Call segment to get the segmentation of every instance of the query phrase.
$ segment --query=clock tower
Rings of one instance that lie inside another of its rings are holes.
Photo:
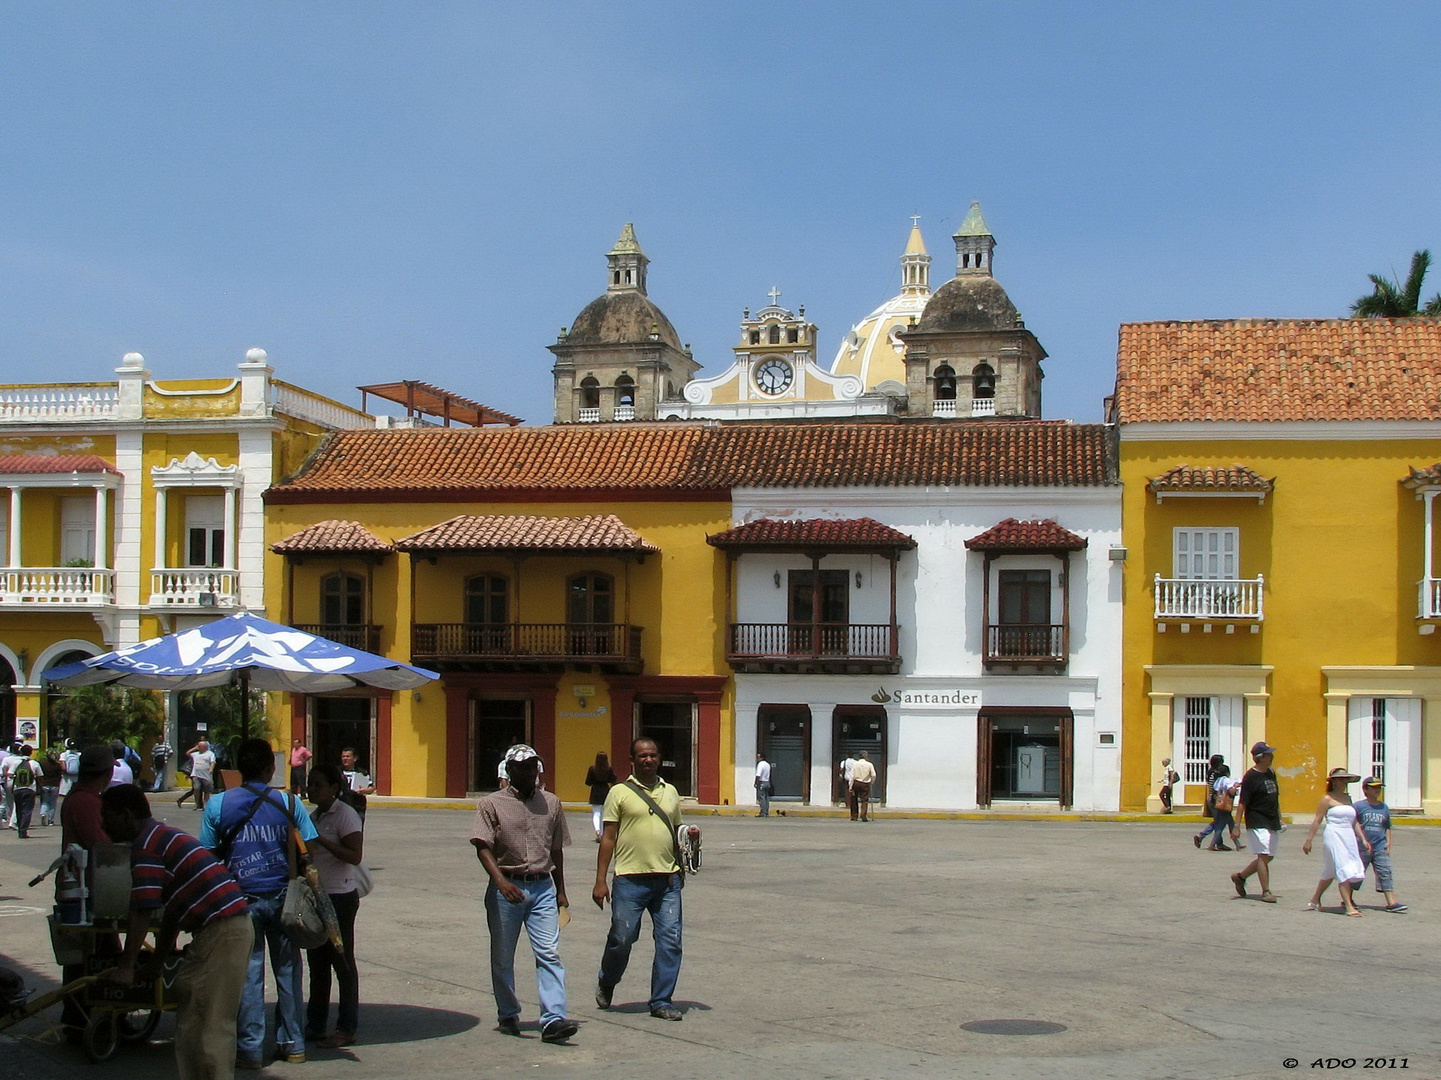
[[[804,398],[807,369],[815,367],[817,327],[805,321],[803,305],[796,314],[779,304],[780,290],[773,287],[769,294],[770,303],[752,315],[748,307],[742,314],[740,343],[734,347],[741,400],[775,401],[785,399]]]

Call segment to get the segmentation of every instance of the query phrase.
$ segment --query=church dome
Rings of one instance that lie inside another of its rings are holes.
[[[917,328],[919,332],[946,332],[1012,329],[1016,326],[1017,311],[1002,286],[988,274],[961,274],[938,289],[931,298]]]
[[[899,337],[924,311],[931,296],[929,288],[929,258],[917,222],[913,225],[907,246],[901,258],[903,291],[877,308],[851,330],[842,343],[831,368],[832,375],[854,375],[860,379],[866,392],[873,392],[881,383],[891,381],[904,385],[906,381],[904,359],[905,347]]]
[[[645,295],[638,290],[608,292],[590,303],[575,318],[566,339],[569,344],[589,345],[645,343],[653,332],[658,334],[659,341],[678,350],[683,349],[678,334],[664,313]]]

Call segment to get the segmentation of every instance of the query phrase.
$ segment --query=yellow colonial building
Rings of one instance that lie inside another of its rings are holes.
[[[47,668],[193,625],[242,607],[263,614],[264,489],[296,469],[327,431],[375,422],[364,413],[274,379],[265,351],[253,349],[232,377],[153,381],[139,353],[126,354],[113,382],[0,385],[0,542],[5,546],[0,591],[0,738],[48,742],[59,734],[46,728],[47,697],[41,674]]]
[[[1275,745],[1285,811],[1310,813],[1329,769],[1339,766],[1384,779],[1394,809],[1441,813],[1441,599],[1434,556],[1433,506],[1441,475],[1441,320],[1176,321],[1122,326],[1112,419],[1118,424],[1124,503],[1124,748],[1121,806],[1157,810],[1161,758],[1171,757],[1184,778],[1176,802],[1202,803],[1207,758],[1221,752],[1236,776],[1249,765],[1248,747],[1261,738]]]

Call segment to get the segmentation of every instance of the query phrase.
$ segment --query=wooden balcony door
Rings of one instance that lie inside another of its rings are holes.
[[[474,655],[505,654],[511,652],[508,579],[502,575],[482,574],[467,579],[465,589],[466,650]]]
[[[849,570],[789,570],[789,650],[794,655],[844,654],[847,650],[849,619]]]
[[[570,627],[570,653],[577,656],[594,655],[613,655],[621,651],[623,643],[612,639],[616,633],[614,624],[615,610],[614,579],[608,574],[588,573],[571,577],[567,584],[567,621]]]

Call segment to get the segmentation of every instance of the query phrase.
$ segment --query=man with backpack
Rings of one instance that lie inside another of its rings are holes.
[[[8,758],[5,763],[6,777],[11,790],[14,809],[14,822],[20,839],[28,839],[28,832],[32,819],[38,788],[38,766],[32,757],[33,749],[26,744],[21,746],[18,755]]]
[[[277,1060],[298,1064],[306,1061],[300,949],[281,927],[281,912],[290,876],[290,832],[293,827],[307,843],[319,835],[299,799],[270,787],[276,763],[269,741],[253,738],[242,741],[236,758],[243,785],[212,796],[205,804],[199,839],[235,877],[243,893],[254,929],[254,941],[237,1024],[237,1068],[263,1069],[266,1028],[264,992],[265,955],[268,948],[277,989]]]
[[[681,825],[680,801],[677,789],[658,776],[660,753],[652,738],[636,738],[631,745],[632,776],[611,787],[602,815],[603,827],[592,899],[602,910],[607,899],[611,901],[612,923],[603,953],[595,997],[598,1008],[609,1009],[614,990],[626,970],[632,946],[639,936],[643,912],[650,913],[655,946],[649,1007],[651,1017],[680,1022],[684,1015],[674,1007],[673,998],[682,958],[682,892],[684,875],[679,859],[676,831]],[[616,862],[614,879],[606,883],[612,859]]]

